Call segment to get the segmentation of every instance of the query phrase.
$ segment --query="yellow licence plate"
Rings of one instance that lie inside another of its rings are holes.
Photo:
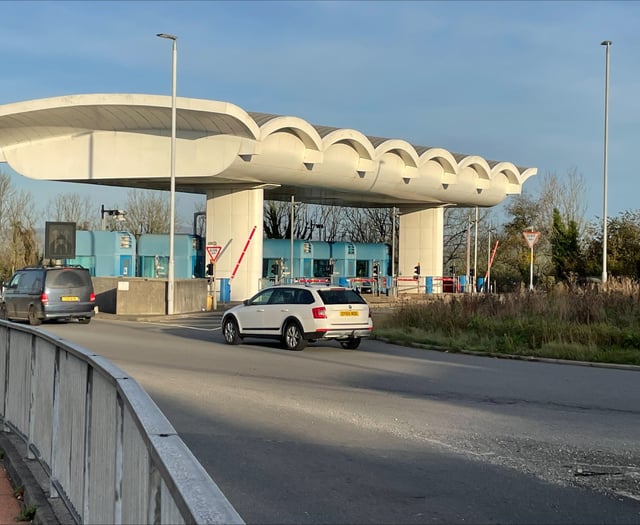
[[[341,311],[340,314],[342,316],[358,316],[360,312],[356,311]]]
[[[61,299],[61,301],[66,302],[75,302],[79,301],[79,297],[75,296],[62,296]]]

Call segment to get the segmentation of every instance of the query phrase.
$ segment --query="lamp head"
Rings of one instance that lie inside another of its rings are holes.
[[[612,45],[612,41],[606,40],[601,42],[601,45],[605,46],[609,46]]]
[[[177,40],[177,36],[169,34],[164,33],[160,33],[155,36],[157,36],[161,38],[169,39],[175,41]]]

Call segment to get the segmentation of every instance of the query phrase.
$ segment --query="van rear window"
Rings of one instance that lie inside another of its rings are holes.
[[[58,288],[81,287],[90,285],[90,280],[89,273],[83,270],[69,269],[62,269],[60,270],[53,270],[48,272],[47,281],[47,286],[51,288]]]

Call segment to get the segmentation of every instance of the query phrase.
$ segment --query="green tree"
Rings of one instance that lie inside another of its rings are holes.
[[[578,230],[578,226],[575,220],[570,220],[565,224],[559,210],[554,207],[553,214],[553,226],[550,239],[552,255],[552,260],[554,272],[554,277],[559,281],[567,280],[572,275],[579,275],[583,273],[583,268],[580,249]]]
[[[618,217],[610,217],[607,222],[607,268],[608,274],[618,277],[625,277],[640,278],[640,210],[621,212]],[[585,274],[600,278],[602,271],[602,253],[603,249],[602,234],[602,222],[599,218],[587,225],[582,251]]]
[[[636,278],[640,276],[639,270],[640,260],[640,211],[626,211],[621,213],[618,217],[611,218],[608,224],[608,254],[607,267],[611,275],[616,276],[626,276]]]

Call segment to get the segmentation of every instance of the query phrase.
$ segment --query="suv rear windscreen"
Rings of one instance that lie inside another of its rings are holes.
[[[356,303],[357,304],[366,304],[366,301],[356,292],[350,289],[346,289],[342,290],[318,290],[318,293],[322,299],[324,304],[328,305]]]

